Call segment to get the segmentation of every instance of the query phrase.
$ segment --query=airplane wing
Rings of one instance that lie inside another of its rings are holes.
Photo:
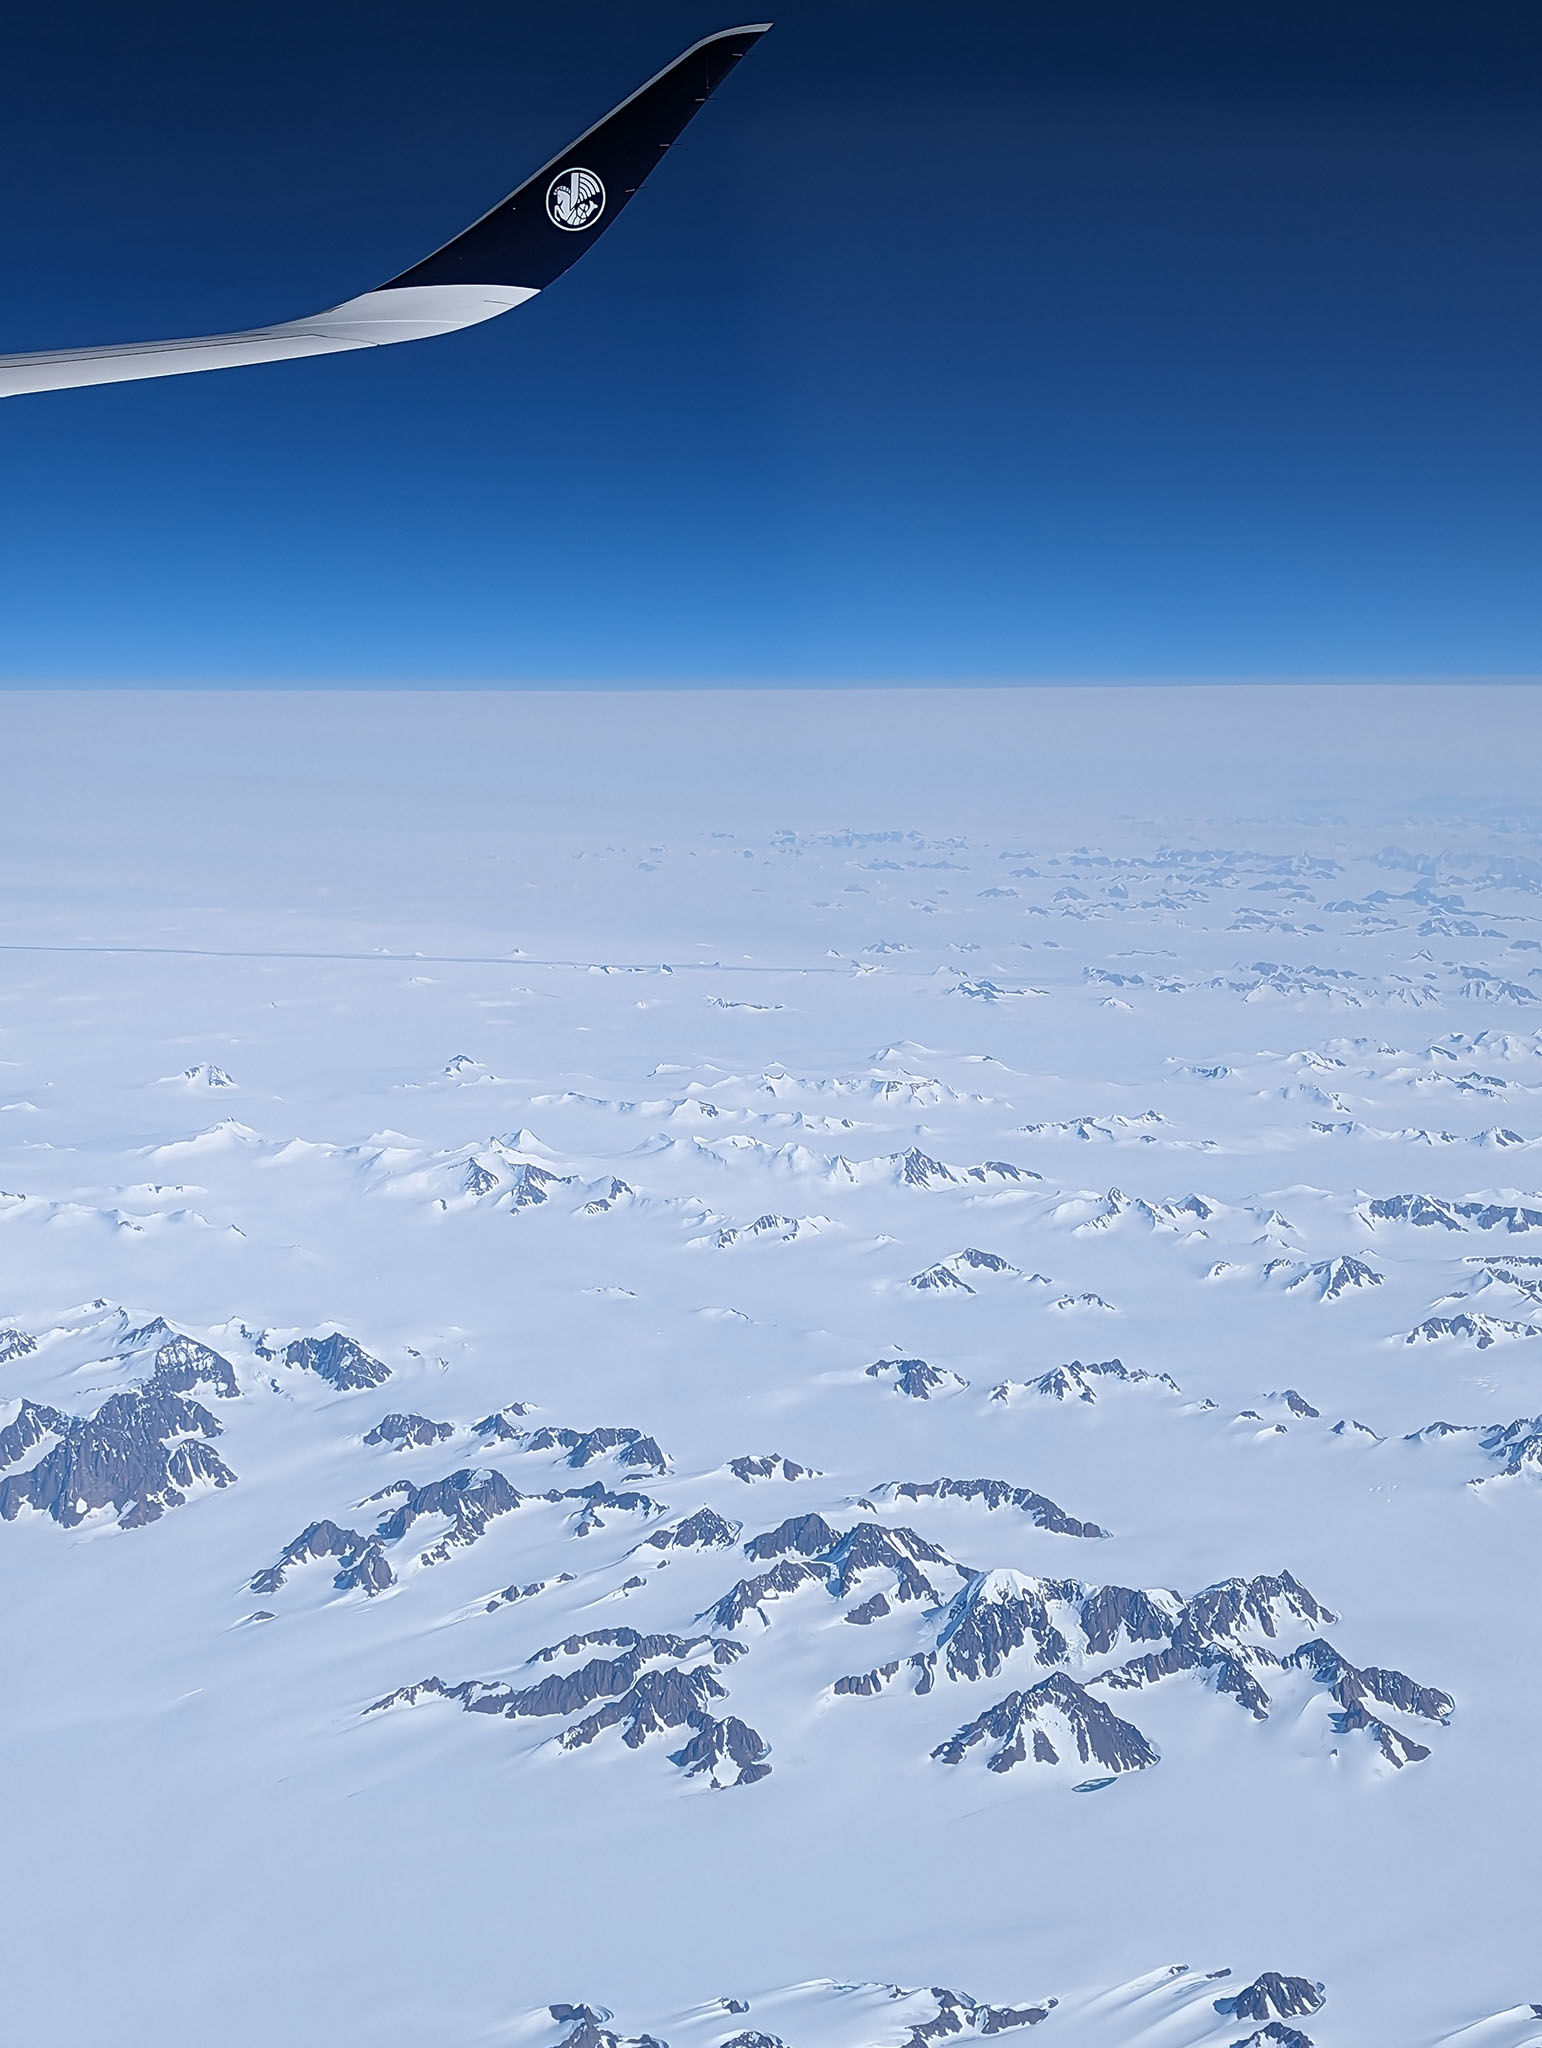
[[[760,23],[722,31],[695,44],[460,235],[386,284],[307,318],[216,336],[0,356],[0,397],[327,354],[430,337],[484,321],[528,301],[575,263],[615,219],[701,106],[771,24]]]

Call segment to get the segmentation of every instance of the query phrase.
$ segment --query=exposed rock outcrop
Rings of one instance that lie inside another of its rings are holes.
[[[380,1592],[395,1582],[394,1574],[382,1551],[379,1538],[324,1520],[312,1523],[284,1549],[276,1563],[255,1575],[249,1583],[251,1591],[270,1596],[282,1587],[292,1566],[327,1557],[337,1557],[341,1567],[333,1583],[341,1590],[359,1589],[369,1593]]]
[[[953,1391],[967,1387],[969,1383],[951,1371],[937,1368],[920,1359],[903,1358],[877,1361],[865,1368],[868,1377],[885,1378],[892,1374],[894,1390],[911,1399],[929,1400],[933,1393]]]
[[[315,1373],[342,1392],[381,1385],[391,1375],[390,1368],[368,1354],[351,1338],[335,1332],[322,1339],[307,1338],[294,1341],[286,1347],[282,1359],[286,1365]]]
[[[957,1765],[977,1743],[996,1743],[987,1765],[993,1772],[1005,1772],[1027,1762],[1054,1765],[1073,1756],[1082,1764],[1094,1764],[1113,1775],[1149,1767],[1158,1761],[1158,1754],[1138,1728],[1120,1718],[1066,1675],[1055,1671],[1029,1690],[1012,1692],[932,1752],[935,1760]]]
[[[833,1548],[839,1540],[839,1533],[819,1514],[788,1517],[775,1529],[751,1539],[744,1547],[749,1558],[760,1561],[790,1553],[804,1557],[820,1555]]]
[[[647,1545],[657,1549],[729,1546],[737,1540],[742,1525],[727,1520],[711,1508],[703,1507],[677,1524],[655,1530],[644,1540]]]
[[[812,1476],[810,1469],[785,1458],[778,1451],[767,1454],[736,1457],[729,1461],[728,1468],[735,1478],[747,1484],[760,1480],[776,1478],[795,1480]]]
[[[1326,2001],[1323,1986],[1299,1976],[1286,1976],[1269,1970],[1235,1994],[1214,2001],[1216,2011],[1224,2016],[1260,2021],[1311,2015],[1321,2010]]]
[[[15,1463],[47,1438],[56,1439],[37,1463],[0,1481],[0,1518],[13,1521],[25,1506],[47,1514],[63,1527],[76,1527],[88,1514],[111,1506],[124,1529],[144,1526],[186,1502],[188,1490],[200,1484],[223,1489],[237,1477],[212,1450],[211,1440],[223,1434],[220,1422],[182,1389],[207,1383],[226,1399],[239,1394],[229,1362],[196,1341],[173,1336],[157,1350],[154,1372],[138,1388],[110,1395],[89,1418],[24,1400],[13,1422],[0,1434],[0,1465]]]
[[[523,1449],[531,1453],[559,1449],[567,1452],[564,1462],[573,1468],[580,1469],[603,1455],[614,1453],[619,1463],[629,1468],[661,1474],[667,1469],[668,1459],[654,1439],[635,1427],[603,1427],[584,1432],[563,1428],[542,1427],[524,1438]]]
[[[446,1422],[437,1422],[421,1415],[394,1412],[383,1417],[363,1438],[366,1445],[388,1444],[397,1449],[428,1446],[454,1435],[454,1425]]]
[[[1072,1517],[1049,1498],[1024,1487],[1017,1487],[1001,1479],[954,1479],[945,1477],[928,1482],[891,1482],[875,1490],[877,1497],[910,1500],[956,1498],[982,1501],[991,1512],[1008,1506],[1028,1515],[1036,1525],[1051,1532],[1075,1537],[1104,1538],[1110,1533],[1095,1524]]]

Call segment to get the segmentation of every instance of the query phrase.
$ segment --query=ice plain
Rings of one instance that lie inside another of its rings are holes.
[[[18,2040],[556,2043],[649,2035],[676,2048],[903,2048],[958,2032],[1151,2048],[1519,2048],[1542,2039],[1536,1939],[1542,1331],[1542,816],[1524,800],[1537,694],[1517,691],[744,693],[737,697],[10,696],[0,1131],[0,1542],[7,1598],[8,1997]]]

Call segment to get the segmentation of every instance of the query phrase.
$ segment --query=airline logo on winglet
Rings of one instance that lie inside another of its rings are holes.
[[[604,211],[606,200],[605,187],[598,175],[585,168],[572,168],[558,175],[549,186],[546,197],[546,207],[550,220],[560,229],[577,232],[592,227]]]

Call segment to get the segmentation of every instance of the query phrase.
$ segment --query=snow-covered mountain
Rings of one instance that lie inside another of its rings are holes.
[[[303,802],[276,769],[250,812],[214,799],[181,740],[193,834],[156,778],[88,806],[17,792],[0,1054],[0,1495],[11,2028],[39,2048],[211,2034],[227,2048],[442,2042],[547,2048],[905,2048],[997,2035],[1089,2048],[1536,2048],[1542,2029],[1528,1817],[1542,1788],[1528,1573],[1542,1515],[1542,1050],[1542,870],[1533,821],[1167,825],[981,817],[955,769],[899,824],[747,824],[726,786],[664,804],[640,777],[627,802],[417,786],[414,760],[351,773],[351,728]]]

